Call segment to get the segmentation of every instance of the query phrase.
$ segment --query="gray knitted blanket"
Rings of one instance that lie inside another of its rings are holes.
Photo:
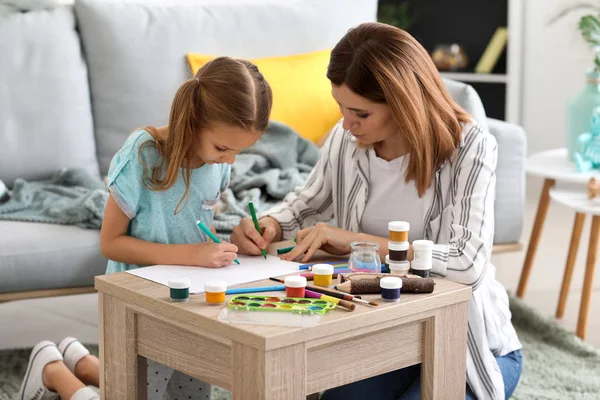
[[[285,195],[304,183],[319,157],[319,151],[316,145],[302,138],[291,128],[283,124],[271,121],[265,133],[255,145],[238,155],[232,169],[232,174],[229,187],[223,195],[220,212],[215,215],[214,223],[219,236],[223,239],[228,240],[232,230],[240,222],[241,218],[249,216],[248,202],[253,200],[257,213],[265,210],[281,201]],[[90,176],[82,169],[66,169],[58,172],[49,181],[29,182],[18,178],[9,196],[5,196],[0,202],[0,220],[8,220],[76,225],[85,228],[100,228],[108,193],[105,189],[103,182]]]
[[[27,181],[17,178],[11,191],[6,193],[0,202],[0,220],[5,220],[74,225],[84,228],[99,229],[101,225],[105,206],[108,194],[102,181],[89,175],[85,170],[77,168],[59,170],[51,179],[44,181]]]
[[[254,146],[241,152],[232,167],[232,173],[229,188],[222,194],[220,211],[215,215],[214,224],[220,238],[228,240],[233,228],[238,225],[242,217],[250,217],[248,205],[249,201],[253,201],[258,214],[281,202],[285,195],[304,183],[319,157],[319,149],[315,144],[302,138],[291,128],[275,121],[271,121],[266,132]]]

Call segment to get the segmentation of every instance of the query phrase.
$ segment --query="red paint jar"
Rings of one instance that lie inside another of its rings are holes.
[[[284,279],[284,284],[286,288],[286,297],[301,298],[305,297],[305,290],[307,283],[307,279],[302,276],[289,276]]]

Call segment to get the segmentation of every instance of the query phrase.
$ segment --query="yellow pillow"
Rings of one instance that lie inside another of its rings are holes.
[[[271,119],[279,121],[292,127],[303,137],[317,143],[324,137],[339,120],[341,116],[338,106],[331,94],[331,87],[330,82],[326,77],[326,72],[331,50],[325,50],[305,54],[277,57],[250,59],[259,69],[272,88],[273,94],[273,104]],[[194,74],[206,63],[216,57],[212,56],[190,53],[186,55],[190,68]]]

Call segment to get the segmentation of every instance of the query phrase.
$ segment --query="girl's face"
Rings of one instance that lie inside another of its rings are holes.
[[[209,164],[222,163],[233,164],[236,155],[242,150],[251,146],[261,137],[262,133],[228,125],[223,123],[212,123],[210,127],[202,131],[199,136],[199,140],[196,153],[199,162]]]
[[[387,104],[376,103],[356,94],[345,85],[337,86],[332,83],[332,95],[339,105],[342,114],[344,118],[343,123],[343,128],[350,131],[357,140],[358,144],[365,146],[370,146],[376,143],[384,141],[394,135],[399,134],[392,117],[391,111]]]

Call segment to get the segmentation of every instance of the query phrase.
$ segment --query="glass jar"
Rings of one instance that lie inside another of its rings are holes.
[[[381,260],[379,254],[379,244],[373,242],[359,241],[351,242],[351,253],[348,264],[349,269],[354,272],[360,272],[381,273]]]
[[[568,102],[566,120],[567,124],[566,141],[569,160],[574,161],[574,153],[581,151],[578,143],[578,139],[581,134],[590,131],[590,123],[594,108],[600,106],[600,72],[595,72],[591,71],[586,74],[586,87]]]

